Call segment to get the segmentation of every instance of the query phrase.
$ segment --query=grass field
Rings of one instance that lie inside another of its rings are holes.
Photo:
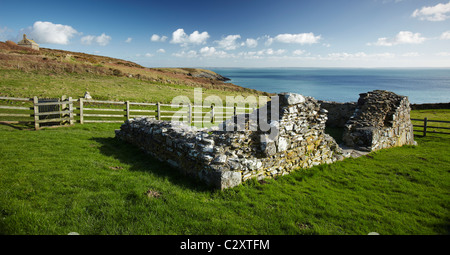
[[[377,232],[383,235],[450,234],[450,136],[416,137],[419,146],[407,146],[379,151],[357,159],[349,159],[330,165],[323,165],[304,170],[300,169],[292,174],[263,182],[251,181],[235,188],[222,191],[211,190],[200,183],[186,178],[167,165],[153,159],[138,149],[115,139],[113,130],[119,128],[120,124],[78,124],[73,127],[46,129],[37,131],[21,130],[16,126],[0,125],[0,234],[53,235],[66,235],[70,232],[77,232],[83,235],[152,234],[241,234],[280,234],[295,235],[299,234],[340,235],[357,234],[365,235],[370,232]],[[448,111],[436,112],[436,119],[447,118]],[[413,111],[413,115],[422,113]]]
[[[415,110],[411,112],[411,119],[419,119],[422,121],[412,120],[413,125],[417,125],[422,126],[424,125],[423,119],[428,117],[428,120],[446,121],[450,121],[450,109],[430,109],[426,110]],[[450,133],[450,123],[446,123],[434,122],[430,121],[427,125],[427,136],[440,137],[450,137],[446,134],[437,134],[433,132],[439,132]],[[423,127],[415,127],[414,130],[415,130],[414,135],[423,135]]]
[[[194,90],[195,86],[191,86],[183,84],[165,84],[156,82],[123,77],[109,76],[103,76],[92,74],[62,74],[54,75],[42,74],[34,72],[23,72],[16,70],[10,70],[0,69],[0,96],[19,97],[30,97],[37,96],[40,98],[59,98],[63,95],[69,96],[77,99],[83,97],[87,90],[95,100],[129,101],[134,102],[170,103],[175,96],[187,96],[193,103],[194,99]],[[224,102],[227,96],[239,96],[247,97],[250,95],[256,96],[261,95],[266,95],[265,93],[240,87],[234,90],[226,87],[221,88],[218,84],[213,88],[202,87],[203,99],[209,96],[219,96]]]

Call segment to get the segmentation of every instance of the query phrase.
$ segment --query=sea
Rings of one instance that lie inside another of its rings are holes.
[[[207,68],[230,79],[230,83],[243,87],[271,93],[291,92],[313,97],[318,100],[341,102],[355,102],[359,99],[359,94],[375,90],[386,90],[391,91],[399,95],[408,96],[410,103],[418,104],[429,103],[446,103],[450,102],[450,68],[433,69],[403,68]]]

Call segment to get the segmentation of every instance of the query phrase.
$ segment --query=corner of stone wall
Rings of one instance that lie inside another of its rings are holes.
[[[354,113],[346,123],[343,138],[344,145],[364,151],[371,151],[398,146],[415,144],[412,129],[412,124],[410,118],[410,105],[407,96],[401,96],[389,91],[376,90],[369,92],[360,94],[360,97],[356,106]]]

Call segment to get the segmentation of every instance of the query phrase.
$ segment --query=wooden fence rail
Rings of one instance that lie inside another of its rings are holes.
[[[450,124],[450,121],[434,120],[430,120],[426,117],[423,119],[410,119],[413,121],[418,121],[423,122],[423,125],[419,125],[413,124],[413,127],[419,127],[423,129],[419,130],[414,130],[414,131],[423,133],[423,137],[427,135],[427,133],[440,134],[445,134],[450,135],[450,133],[446,132],[435,131],[435,130],[430,131],[429,129],[437,129],[450,130],[450,127],[443,127],[431,126],[430,127],[429,122],[439,123],[443,123]]]
[[[176,114],[178,119],[192,124],[209,122],[214,123],[225,120],[230,117],[239,113],[250,113],[255,108],[232,106],[234,107],[193,105],[191,104],[179,105],[156,103],[133,102],[127,101],[111,101],[78,99],[66,98],[64,95],[60,100],[53,102],[41,102],[37,97],[29,98],[0,97],[0,114],[0,121],[5,122],[20,122],[33,123],[36,130],[40,128],[43,123],[49,124],[57,123],[54,125],[59,126],[67,124],[71,125],[75,122],[83,123],[123,123],[125,120],[137,117],[148,117],[160,120],[165,119],[170,119]],[[58,110],[42,111],[43,106],[50,106]],[[20,101],[28,106],[19,106]]]

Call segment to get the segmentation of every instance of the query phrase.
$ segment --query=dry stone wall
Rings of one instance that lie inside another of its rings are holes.
[[[398,95],[392,92],[379,90],[360,94],[356,109],[353,115],[345,126],[343,140],[347,146],[358,148],[360,150],[371,151],[398,146],[415,144],[413,134],[413,127],[410,118],[410,105],[407,97]]]
[[[159,121],[154,119],[138,118],[126,121],[116,133],[118,138],[136,145],[156,158],[167,162],[184,173],[199,179],[212,186],[221,189],[235,186],[251,178],[264,179],[286,174],[299,167],[307,168],[324,163],[331,163],[337,160],[343,159],[342,151],[333,138],[324,132],[327,113],[315,99],[296,94],[287,93],[279,95],[279,107],[272,107],[271,102],[264,108],[258,109],[251,114],[237,116],[225,122],[219,127],[207,129],[197,129],[183,123]],[[256,125],[262,121],[271,126],[269,130],[263,131]],[[238,119],[245,119],[244,123],[239,123]],[[226,131],[233,128],[241,131]],[[272,114],[274,108],[278,114]],[[244,128],[235,124],[244,124]],[[262,119],[260,115],[268,116]],[[268,110],[262,114],[263,109]]]
[[[344,103],[328,101],[319,101],[321,108],[326,109],[328,112],[328,119],[326,123],[327,126],[334,127],[344,127],[347,122],[354,113],[354,112],[356,108],[356,102],[348,102]]]
[[[169,122],[146,118],[139,118],[127,120],[116,133],[116,137],[137,146],[159,160],[164,161],[188,175],[196,178],[218,189],[234,187],[251,178],[263,179],[288,174],[296,168],[306,168],[325,163],[329,164],[347,157],[343,150],[330,135],[325,133],[325,127],[329,110],[313,98],[291,93],[281,93],[265,106],[249,114],[237,115],[216,127],[205,129],[199,129],[180,122]],[[351,116],[337,117],[336,119],[349,118],[345,125],[344,139],[349,146],[372,150],[407,144],[413,144],[412,127],[409,117],[409,103],[406,97],[398,96],[390,92],[380,92],[376,91],[362,94],[358,104],[340,105],[346,109],[356,108]]]

